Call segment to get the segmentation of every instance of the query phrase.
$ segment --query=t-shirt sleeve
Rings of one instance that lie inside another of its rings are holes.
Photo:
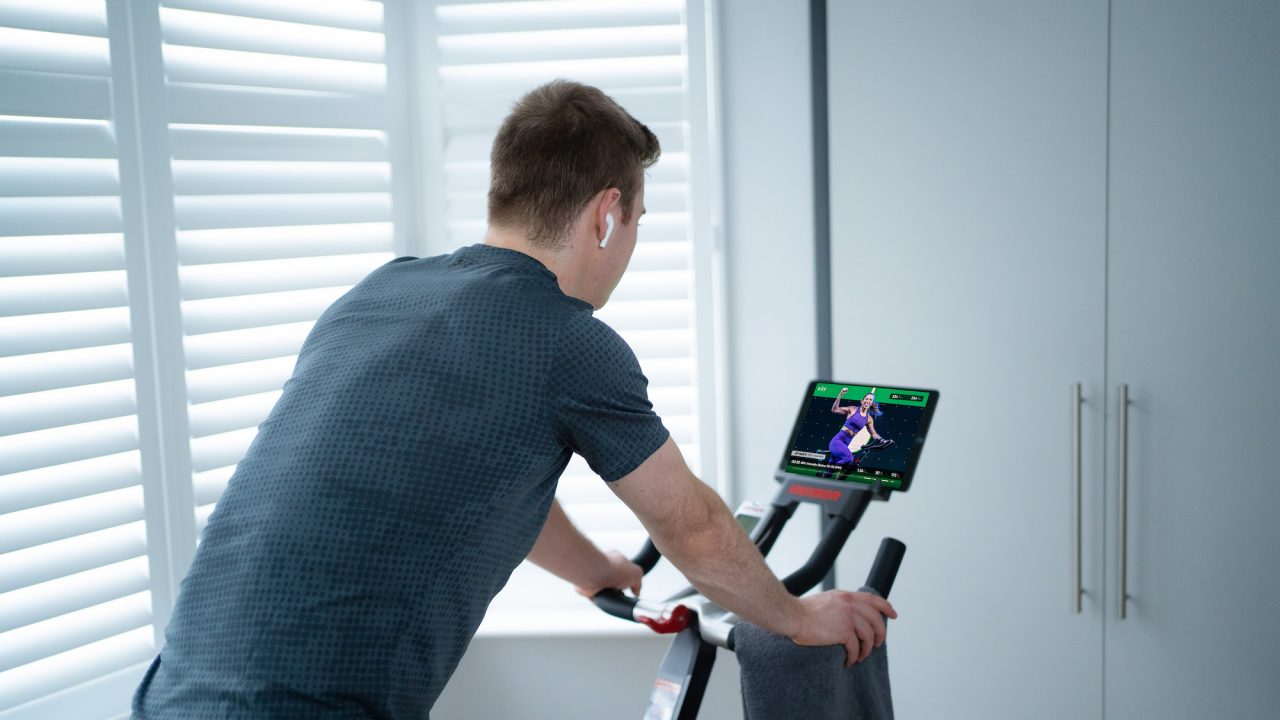
[[[562,332],[549,383],[553,427],[560,442],[582,456],[591,468],[607,482],[626,476],[652,455],[669,437],[668,431],[653,410],[647,394],[647,381],[632,350],[618,334],[601,321],[584,314],[572,318]]]

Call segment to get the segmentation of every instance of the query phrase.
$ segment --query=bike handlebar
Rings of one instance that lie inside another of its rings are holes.
[[[842,517],[836,517],[807,563],[782,581],[784,585],[793,595],[801,595],[814,587],[829,571],[856,523]],[[905,543],[887,536],[882,541],[863,589],[872,591],[887,599],[894,583],[906,550]],[[645,622],[645,618],[638,618],[634,612],[639,599],[627,595],[617,589],[605,589],[596,594],[593,599],[598,608],[610,615],[633,622]],[[662,556],[650,538],[632,560],[647,574]]]
[[[617,589],[607,589],[599,592],[592,598],[599,609],[610,615],[629,621],[637,622],[634,612],[638,599],[627,595]],[[640,567],[645,574],[651,571],[661,557],[661,553],[651,539],[646,539],[645,544],[637,555],[631,561]]]
[[[883,539],[867,579],[865,587],[887,599],[895,580],[907,547],[900,541],[889,536]]]

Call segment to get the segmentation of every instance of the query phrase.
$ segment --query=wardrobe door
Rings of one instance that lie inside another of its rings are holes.
[[[1107,3],[889,3],[864,1],[828,3],[834,380],[939,388],[942,397],[912,490],[870,509],[839,565],[841,587],[855,587],[864,578],[881,535],[896,535],[909,547],[892,599],[901,615],[888,634],[895,704],[902,718],[1099,718],[1102,704],[1102,517]],[[1077,492],[1083,520],[1075,525]],[[1076,592],[1078,562],[1083,593]]]
[[[1280,481],[1275,452],[1280,421],[1280,277],[1280,4],[1268,0],[1114,1],[1112,43],[1108,387],[1109,562],[1112,568],[1106,625],[1106,718],[1274,718],[1280,705],[1280,624],[1276,612],[1280,589]],[[1129,405],[1120,407],[1120,384],[1127,386]],[[1121,588],[1129,595],[1121,620]]]

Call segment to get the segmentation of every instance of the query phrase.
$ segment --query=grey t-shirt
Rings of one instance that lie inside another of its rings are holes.
[[[533,257],[514,251],[476,244],[443,257],[396,259],[371,274],[324,312],[300,351],[294,372],[212,514],[176,603],[163,647],[134,695],[134,717],[142,720],[219,718],[424,718],[459,661],[491,600],[529,551],[547,516],[559,477],[574,451],[608,482],[626,475],[648,458],[669,436],[647,399],[647,383],[630,348],[581,301],[562,294],[552,273]]]

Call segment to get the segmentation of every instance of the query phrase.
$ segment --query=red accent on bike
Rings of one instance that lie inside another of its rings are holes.
[[[838,500],[844,496],[842,492],[835,490],[821,489],[807,486],[795,485],[789,488],[790,493],[799,496],[833,501]]]
[[[647,626],[656,633],[665,634],[677,633],[683,630],[688,626],[691,615],[689,609],[682,605],[677,605],[657,619],[642,616],[638,618],[641,623]]]

